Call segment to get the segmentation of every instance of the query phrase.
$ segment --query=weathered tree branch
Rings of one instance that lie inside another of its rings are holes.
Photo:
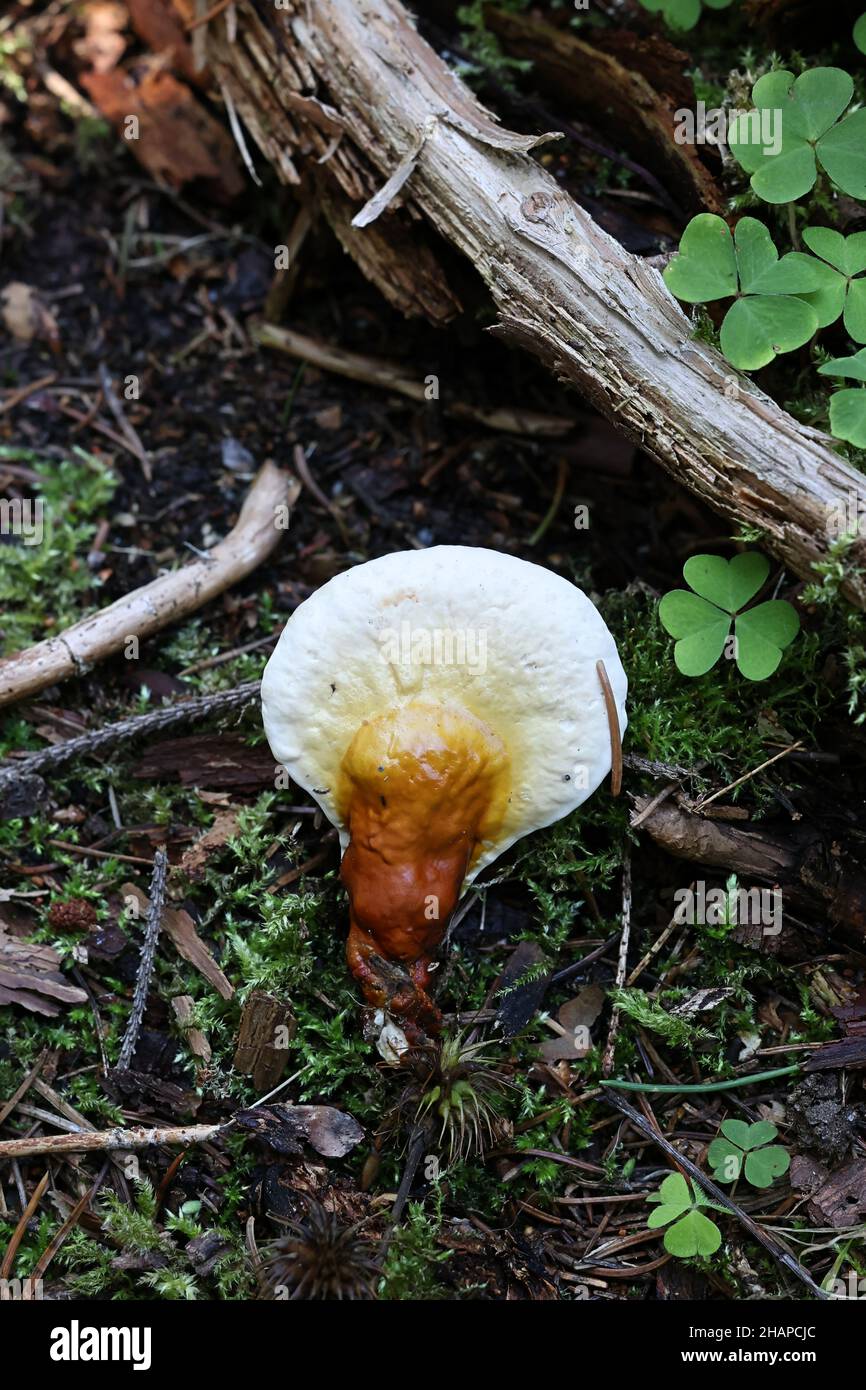
[[[234,529],[206,555],[176,570],[163,575],[86,618],[61,633],[0,661],[0,706],[25,698],[56,682],[85,673],[98,662],[122,649],[131,636],[142,640],[197,609],[254,570],[271,553],[284,533],[290,509],[300,492],[299,483],[267,462],[257,475],[245,499]]]
[[[499,314],[498,332],[537,355],[559,378],[575,387],[682,483],[733,522],[761,528],[767,548],[803,577],[827,554],[834,518],[844,506],[866,516],[866,479],[831,450],[825,437],[797,422],[691,333],[691,325],[654,269],[622,250],[527,153],[537,141],[501,128],[417,33],[397,0],[285,0],[285,8],[237,0],[237,38],[229,43],[222,17],[208,27],[209,57],[256,141],[286,182],[295,182],[304,163],[324,168],[366,217],[371,199],[409,160],[410,172],[395,200],[417,212],[472,262],[488,286]],[[853,602],[866,607],[866,579],[855,568],[866,561],[866,542],[861,535],[850,553],[851,569],[843,590]]]

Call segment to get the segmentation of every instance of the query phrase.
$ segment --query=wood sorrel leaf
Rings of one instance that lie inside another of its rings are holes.
[[[686,590],[675,590],[663,596],[659,606],[659,614],[662,624],[671,635],[679,638],[674,649],[674,661],[681,673],[688,676],[700,676],[710,670],[719,659],[730,631],[730,616],[715,605]]]
[[[836,392],[830,399],[830,422],[832,434],[837,438],[851,443],[860,448],[866,448],[866,390],[850,388]]]
[[[795,200],[811,190],[817,176],[817,161],[840,188],[857,198],[865,195],[855,190],[866,185],[865,112],[859,111],[839,122],[854,93],[853,80],[847,72],[830,66],[808,70],[798,77],[784,70],[767,73],[754,85],[752,97],[757,113],[744,113],[733,120],[729,133],[729,146],[734,157],[751,176],[752,189],[767,202],[777,204]]]
[[[721,327],[720,342],[723,353],[731,364],[741,370],[757,370],[771,362],[778,354],[792,351],[806,343],[818,329],[818,316],[814,308],[802,299],[784,295],[752,295],[737,300],[728,312]]]
[[[690,303],[709,302],[736,294],[738,286],[737,269],[733,238],[727,225],[721,217],[713,214],[699,214],[690,221],[683,234],[678,254],[665,269],[663,277],[669,289],[677,298]]]
[[[800,626],[800,620],[794,608],[784,600],[771,600],[738,615],[735,624],[735,633],[737,640],[737,667],[746,678],[755,681],[765,679],[776,670],[781,661],[784,650],[796,636]]]
[[[688,1258],[697,1255],[708,1256],[712,1254],[720,1247],[722,1238],[718,1226],[700,1211],[693,1210],[665,1232],[664,1245],[668,1252],[680,1258]]]
[[[694,592],[733,615],[757,594],[765,582],[770,570],[769,560],[757,551],[747,551],[735,556],[730,560],[715,555],[700,555],[691,557],[683,566],[683,576]]]

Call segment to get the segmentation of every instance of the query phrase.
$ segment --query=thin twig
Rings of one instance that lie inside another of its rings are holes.
[[[141,1126],[130,1128],[116,1127],[110,1130],[46,1136],[36,1136],[0,1142],[0,1159],[14,1160],[41,1155],[57,1156],[72,1153],[102,1151],[108,1152],[140,1150],[152,1146],[179,1144],[183,1146],[211,1141],[226,1126],[220,1123],[210,1123],[176,1127],[152,1128]]]
[[[748,1232],[769,1252],[776,1261],[803,1283],[821,1300],[827,1300],[828,1294],[820,1288],[794,1256],[771,1237],[764,1228],[755,1221],[689,1159],[679,1152],[651,1122],[619,1096],[606,1090],[605,1098],[610,1105],[624,1115],[637,1130],[666,1153],[672,1161],[717,1202],[734,1215]]]
[[[136,431],[127,419],[119,398],[114,390],[110,374],[105,363],[99,363],[98,371],[104,399],[129,446],[138,459],[146,481],[151,482],[153,477],[151,460]]]
[[[799,740],[785,748],[777,754],[742,776],[705,799],[698,801],[695,806],[695,811],[701,813],[707,806],[720,797],[738,787],[781,759],[803,746],[803,741]]]
[[[627,958],[630,941],[632,906],[632,888],[630,851],[626,849],[623,865],[622,884],[622,929],[615,981],[617,989],[623,986],[625,980]],[[615,1048],[619,1027],[620,1011],[618,1007],[614,1007],[601,1068],[603,1076],[609,1077],[613,1069]]]
[[[257,700],[260,689],[260,681],[243,683],[233,690],[197,697],[138,716],[132,716],[37,752],[26,758],[0,764],[0,793],[23,777],[54,770],[79,757],[100,754],[117,744],[157,733],[183,724],[242,709]]]
[[[131,1011],[116,1067],[123,1070],[129,1069],[140,1034],[154,963],[157,943],[165,899],[168,857],[165,847],[161,847],[155,852],[153,873],[149,890],[149,904],[146,915],[144,936]]]

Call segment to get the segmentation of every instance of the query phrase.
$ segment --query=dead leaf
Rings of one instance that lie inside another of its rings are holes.
[[[177,189],[192,181],[201,179],[210,185],[211,191],[227,201],[237,196],[245,187],[235,148],[227,133],[196,99],[190,91],[169,73],[155,68],[132,72],[117,68],[107,73],[92,72],[83,75],[81,81],[99,110],[113,125],[131,152],[158,183]]]
[[[46,341],[54,351],[59,350],[60,342],[57,322],[41,298],[38,291],[24,282],[13,281],[5,286],[0,296],[4,323],[10,334],[20,342],[29,343],[35,338]]]
[[[288,1154],[300,1154],[305,1141],[324,1157],[341,1158],[350,1152],[364,1138],[364,1130],[352,1116],[333,1107],[321,1105],[306,1105],[274,1104],[240,1112],[234,1117],[237,1123],[250,1130],[277,1152]]]
[[[560,1035],[545,1042],[540,1049],[540,1055],[546,1062],[573,1061],[587,1056],[592,1046],[589,1031],[601,1012],[605,997],[603,989],[597,985],[591,984],[582,988],[575,997],[563,1004],[557,1015],[557,1021],[567,1035]]]

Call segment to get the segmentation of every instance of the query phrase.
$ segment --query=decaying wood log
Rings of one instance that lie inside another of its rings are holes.
[[[866,516],[866,479],[832,451],[825,437],[795,421],[749,381],[738,376],[711,347],[695,339],[689,321],[655,270],[622,250],[528,153],[546,137],[523,137],[503,129],[418,34],[398,0],[287,0],[278,8],[237,0],[237,35],[229,41],[223,16],[214,19],[208,29],[208,58],[257,143],[285,182],[298,182],[304,166],[324,168],[356,207],[356,228],[377,212],[385,220],[393,214],[378,193],[387,186],[404,207],[421,213],[441,235],[468,258],[486,282],[498,310],[498,332],[536,354],[562,380],[573,385],[680,481],[731,521],[761,528],[764,546],[803,577],[827,554],[834,520],[845,507]],[[866,607],[866,580],[854,567],[866,563],[866,541],[861,535],[850,553],[852,565],[843,590],[853,602]]]
[[[205,556],[163,575],[86,618],[57,635],[0,661],[0,707],[30,696],[56,682],[87,672],[94,664],[123,649],[131,638],[142,640],[196,610],[253,571],[275,548],[286,529],[289,512],[300,492],[300,485],[289,475],[267,462],[257,475],[245,499],[234,529]]]

